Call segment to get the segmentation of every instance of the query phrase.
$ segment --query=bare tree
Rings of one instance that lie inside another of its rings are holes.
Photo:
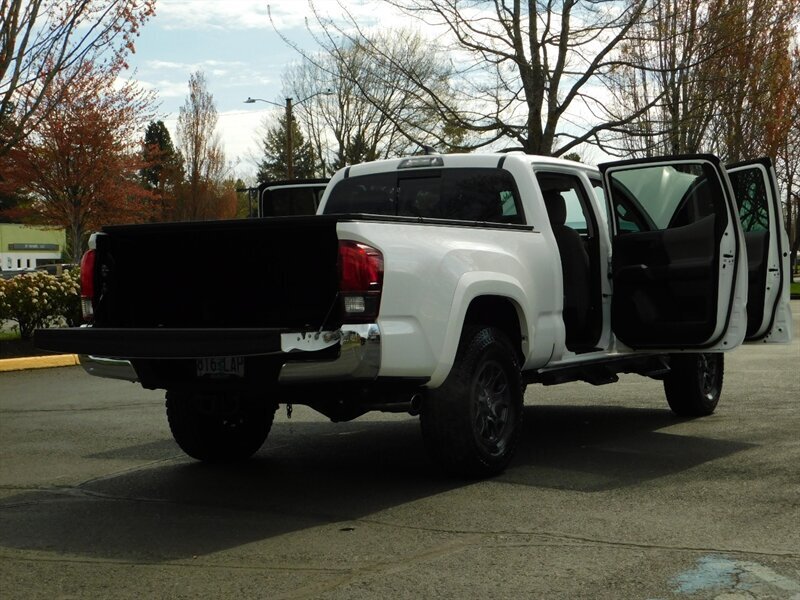
[[[797,259],[797,254],[800,249],[800,48],[795,47],[792,53],[792,63],[790,84],[785,88],[789,96],[793,126],[788,128],[782,146],[778,149],[776,173],[785,198],[786,228],[789,235],[790,245],[791,280],[794,281],[794,271]]]
[[[81,66],[90,63],[98,70],[121,70],[141,25],[154,14],[156,0],[0,0],[0,155],[4,154],[28,135],[57,105],[73,79],[81,73]],[[64,84],[56,90],[51,89],[57,77]]]
[[[193,220],[213,218],[219,216],[220,186],[224,179],[226,164],[219,136],[216,130],[218,116],[212,93],[208,92],[205,76],[200,70],[191,74],[189,82],[189,94],[179,112],[176,136],[178,147],[184,160],[186,180],[178,194],[175,218]]]
[[[738,161],[758,155],[775,156],[791,129],[800,127],[800,123],[793,114],[791,91],[792,81],[792,46],[796,43],[797,25],[800,20],[800,0],[777,0],[767,3],[760,0],[728,0],[721,6],[711,2],[710,43],[718,51],[712,60],[714,77],[710,81],[716,107],[709,143],[710,149],[730,161]]]
[[[621,49],[627,64],[617,71],[618,100],[619,106],[651,107],[617,131],[620,135],[615,149],[624,154],[644,155],[713,152],[731,162],[761,154],[775,156],[789,131],[798,125],[792,118],[789,98],[793,23],[798,22],[798,0],[777,0],[768,6],[756,0],[732,0],[724,3],[711,0],[651,0],[654,20],[639,23]]]
[[[426,39],[416,32],[405,29],[388,29],[361,37],[339,38],[327,33],[317,39],[324,51],[314,54],[306,53],[284,38],[302,54],[302,60],[285,71],[283,78],[285,94],[299,101],[295,111],[323,164],[323,170],[329,174],[344,165],[411,153],[428,144],[449,148],[460,146],[463,133],[454,124],[444,120],[427,99],[427,94],[417,83],[423,81],[427,89],[434,90],[437,96],[454,103],[450,82],[451,68],[442,55],[430,47]],[[397,69],[396,64],[404,64],[404,70]]]
[[[616,98],[619,107],[632,107],[637,117],[613,131],[606,139],[605,148],[613,153],[638,156],[647,156],[698,152],[706,139],[714,110],[710,82],[714,67],[711,61],[714,50],[707,40],[708,11],[702,7],[703,0],[652,0],[651,19],[639,21],[619,49],[623,63],[615,74]]]
[[[449,0],[384,0],[427,26],[437,27],[442,34],[435,42],[451,52],[453,93],[444,97],[377,44],[373,43],[351,16],[343,27],[314,13],[331,38],[343,36],[366,47],[373,56],[378,57],[413,82],[420,100],[444,122],[452,124],[478,139],[469,145],[476,147],[505,139],[532,153],[562,155],[582,143],[598,141],[600,132],[623,125],[638,115],[637,111],[612,112],[608,96],[608,77],[620,64],[615,53],[633,26],[645,17],[646,0]]]

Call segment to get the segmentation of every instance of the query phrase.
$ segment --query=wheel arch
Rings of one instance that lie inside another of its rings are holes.
[[[511,299],[505,296],[487,295],[474,298],[467,309],[462,330],[469,326],[485,326],[494,327],[502,331],[510,340],[519,364],[524,364],[523,341],[523,335],[520,321],[519,308]]]
[[[512,343],[519,364],[523,366],[530,347],[530,324],[526,315],[525,307],[531,308],[532,299],[527,299],[520,283],[511,277],[498,277],[498,273],[481,273],[473,272],[463,276],[456,289],[446,333],[437,367],[431,377],[427,387],[436,387],[444,381],[452,367],[464,327],[468,325],[482,325],[495,327],[503,331]]]

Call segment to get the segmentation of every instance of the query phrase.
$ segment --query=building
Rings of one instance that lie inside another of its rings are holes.
[[[61,262],[66,243],[66,233],[64,229],[5,223],[0,223],[0,271],[10,271],[31,270],[44,264]]]

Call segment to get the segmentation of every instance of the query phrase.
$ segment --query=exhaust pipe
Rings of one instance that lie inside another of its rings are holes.
[[[423,401],[423,393],[416,393],[412,395],[410,402],[409,415],[416,416],[420,414]]]
[[[410,399],[402,401],[370,404],[364,406],[370,410],[376,410],[381,412],[396,413],[407,413],[412,416],[416,416],[420,414],[423,398],[423,393],[413,393]]]

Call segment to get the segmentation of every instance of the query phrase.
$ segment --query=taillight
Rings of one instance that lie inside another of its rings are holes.
[[[383,281],[383,254],[378,250],[365,244],[347,240],[339,241],[339,287],[343,317],[347,323],[371,322],[378,317]]]
[[[84,320],[88,322],[93,321],[93,309],[92,302],[94,295],[95,250],[90,249],[83,255],[80,265],[81,289],[81,305]]]

